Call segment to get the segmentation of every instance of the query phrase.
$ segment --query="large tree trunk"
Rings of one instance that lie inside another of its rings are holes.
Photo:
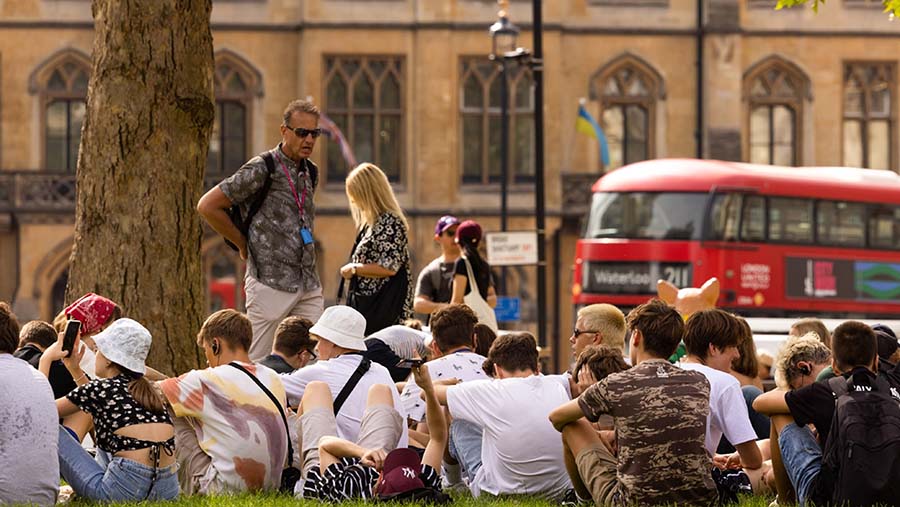
[[[194,207],[201,194],[208,143],[214,117],[212,36],[210,29],[211,0],[93,0],[92,9],[95,22],[95,39],[86,117],[78,162],[75,247],[72,253],[67,297],[69,301],[90,290],[113,299],[122,306],[126,315],[144,324],[154,336],[148,364],[164,372],[181,372],[198,365],[199,356],[195,341],[205,307],[200,251],[201,227]]]

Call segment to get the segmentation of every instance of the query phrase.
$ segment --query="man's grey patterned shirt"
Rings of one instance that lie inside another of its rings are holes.
[[[248,274],[267,286],[284,292],[311,291],[321,286],[316,270],[316,256],[314,243],[305,246],[300,233],[301,227],[306,227],[314,234],[314,221],[315,207],[313,201],[314,188],[306,166],[301,171],[297,164],[283,153],[280,145],[270,150],[275,166],[272,175],[272,183],[266,199],[251,223],[248,236]],[[254,195],[263,186],[268,171],[262,156],[256,156],[243,165],[235,174],[220,183],[219,187],[231,202],[240,206],[245,217]],[[290,173],[299,200],[306,191],[302,221],[296,200],[287,179],[283,167]],[[306,164],[313,165],[308,159]]]

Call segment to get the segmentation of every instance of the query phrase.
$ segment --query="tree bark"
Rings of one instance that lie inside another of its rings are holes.
[[[195,206],[203,189],[203,175],[215,108],[213,89],[213,51],[210,24],[211,0],[92,0],[95,29],[92,70],[78,164],[75,244],[71,259],[67,298],[70,302],[89,290],[111,298],[121,306],[125,315],[140,322],[152,332],[153,343],[147,364],[167,373],[181,372],[199,365],[199,353],[194,341],[206,306],[200,253],[201,229]]]

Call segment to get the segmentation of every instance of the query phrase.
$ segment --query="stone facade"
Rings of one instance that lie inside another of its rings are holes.
[[[886,15],[858,0],[828,3],[817,16],[808,9],[773,12],[773,0],[707,0],[702,29],[698,29],[696,0],[555,0],[544,2],[544,37],[548,291],[548,353],[556,367],[565,367],[573,313],[570,293],[573,252],[589,192],[584,187],[603,173],[595,141],[574,131],[579,99],[586,98],[586,108],[604,124],[605,83],[624,69],[639,73],[652,90],[640,96],[647,115],[646,157],[697,157],[698,41],[703,44],[703,156],[750,160],[749,71],[771,62],[806,84],[795,102],[797,165],[843,165],[842,128],[845,61],[896,62],[900,39]],[[439,252],[430,235],[436,218],[447,212],[481,221],[486,231],[499,229],[499,185],[463,183],[461,59],[489,54],[491,44],[486,29],[496,18],[496,3],[484,0],[214,0],[212,20],[217,61],[244,75],[245,151],[249,156],[277,143],[281,110],[288,101],[309,96],[322,106],[326,103],[325,57],[377,55],[402,58],[400,173],[395,189],[410,219],[413,263],[416,272]],[[50,83],[52,70],[69,63],[89,66],[93,29],[88,0],[0,0],[0,300],[12,300],[22,319],[51,319],[58,310],[72,239],[74,175],[50,170],[47,159],[47,107],[56,98],[78,95],[74,76],[60,96]],[[317,197],[320,268],[327,298],[333,303],[338,274],[355,237],[343,185],[324,171]],[[531,183],[513,183],[509,189],[510,230],[533,229],[534,202]],[[241,276],[241,266],[213,234],[204,241],[209,276],[220,281]],[[523,297],[523,317],[535,318],[534,268],[510,269],[508,293]],[[524,28],[518,44],[532,48],[529,1],[513,0],[509,17]],[[897,170],[897,81],[894,75],[890,92],[890,167]],[[231,294],[210,303],[216,307],[241,294],[232,287]],[[320,141],[313,160],[325,158],[325,143]],[[523,322],[519,327],[534,330],[532,322]],[[209,185],[222,175],[209,175]]]

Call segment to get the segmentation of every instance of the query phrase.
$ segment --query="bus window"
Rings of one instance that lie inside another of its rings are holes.
[[[811,200],[791,198],[770,198],[769,205],[769,224],[768,237],[770,241],[797,243],[813,243],[812,214],[813,204]]]
[[[737,193],[730,193],[726,194],[715,194],[710,213],[709,239],[714,240],[733,241],[737,241],[738,226],[740,214],[742,195]]]
[[[817,237],[819,243],[863,248],[865,244],[865,226],[863,222],[865,214],[865,204],[829,201],[819,201],[817,205]]]
[[[871,248],[896,249],[900,249],[900,208],[878,207],[872,210],[868,219],[868,223],[870,243]]]
[[[741,239],[744,241],[765,241],[765,198],[758,196],[746,196],[743,200],[743,205],[741,221]]]
[[[699,239],[707,194],[703,193],[598,193],[594,194],[591,210],[585,237],[589,239],[608,238],[653,239]]]

